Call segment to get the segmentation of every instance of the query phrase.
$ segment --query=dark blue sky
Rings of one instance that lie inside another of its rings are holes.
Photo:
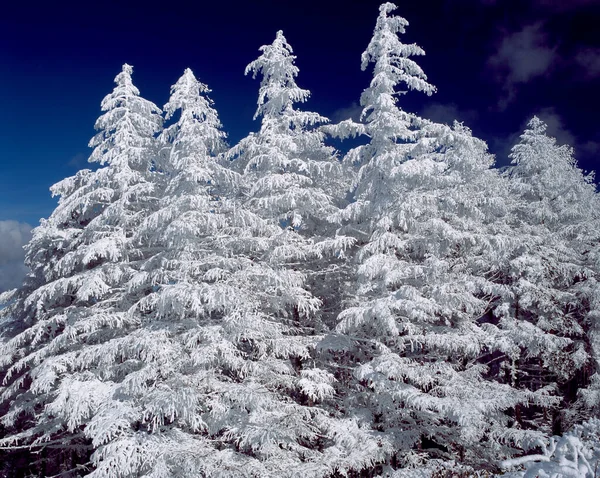
[[[232,144],[259,125],[252,121],[259,82],[243,75],[244,67],[258,56],[260,45],[271,42],[280,28],[298,55],[299,85],[312,91],[312,100],[304,106],[336,120],[356,110],[361,91],[369,84],[370,72],[360,72],[360,56],[371,37],[380,2],[370,0],[236,1],[137,2],[115,1],[91,2],[12,2],[4,5],[0,21],[0,103],[3,109],[0,119],[0,221],[10,219],[36,225],[40,217],[47,217],[56,204],[47,191],[51,184],[85,167],[94,123],[100,112],[100,101],[113,87],[113,79],[124,62],[134,65],[134,81],[144,96],[162,107],[168,98],[169,88],[188,66],[213,90],[212,96]],[[531,115],[540,114],[560,141],[574,145],[578,159],[585,169],[598,169],[600,90],[600,0],[407,0],[400,2],[397,13],[411,22],[403,41],[419,43],[428,54],[418,60],[439,93],[429,98],[413,92],[402,98],[402,107],[439,121],[463,120],[478,136],[486,140],[501,164],[506,164],[506,153]]]

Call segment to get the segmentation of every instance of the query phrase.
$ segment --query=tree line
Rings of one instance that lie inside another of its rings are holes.
[[[579,170],[571,147],[557,145],[540,119],[533,117],[510,154],[511,166],[499,171],[485,143],[461,123],[440,124],[401,109],[401,95],[409,91],[436,92],[414,58],[425,53],[418,45],[401,43],[408,21],[393,14],[395,4],[382,4],[373,36],[362,57],[362,69],[372,69],[372,79],[360,98],[362,118],[332,124],[320,114],[298,108],[311,94],[297,85],[293,50],[281,31],[245,72],[260,79],[257,111],[261,128],[230,147],[207,87],[187,68],[162,109],[140,96],[127,63],[116,77],[114,90],[103,99],[89,160],[99,167],[83,170],[51,187],[59,206],[34,231],[25,253],[30,273],[21,287],[1,295],[0,326],[0,472],[3,476],[176,477],[319,477],[490,476],[512,466],[523,477],[523,456],[534,452],[535,474],[556,459],[564,466],[567,443],[579,476],[592,476],[591,455],[568,437],[599,433],[600,378],[598,374],[600,301],[600,206],[593,176]],[[331,146],[330,138],[360,137],[360,145],[343,154]],[[562,442],[550,437],[567,433]]]

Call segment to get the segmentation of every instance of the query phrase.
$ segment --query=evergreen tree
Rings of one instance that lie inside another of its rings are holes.
[[[261,46],[262,55],[247,66],[246,73],[261,74],[262,78],[255,119],[261,117],[261,130],[245,138],[230,152],[238,168],[243,171],[249,188],[247,192],[247,206],[272,223],[280,225],[283,230],[299,233],[303,237],[323,236],[331,231],[330,218],[343,203],[349,184],[332,148],[324,144],[324,133],[315,126],[329,122],[326,118],[314,112],[301,111],[293,107],[295,103],[304,102],[309,98],[310,92],[297,86],[295,79],[299,71],[294,63],[295,57],[283,34],[280,30],[273,44]],[[292,233],[281,237],[295,237]]]
[[[511,153],[512,165],[507,172],[511,182],[513,194],[518,200],[515,205],[515,231],[520,239],[519,245],[511,254],[505,273],[512,292],[512,300],[504,305],[502,327],[514,332],[514,337],[522,351],[515,372],[515,380],[521,387],[536,388],[550,383],[560,387],[564,400],[561,408],[565,410],[575,399],[578,388],[587,384],[590,374],[597,370],[598,351],[593,345],[597,331],[598,291],[597,278],[598,270],[593,260],[594,245],[598,239],[599,204],[592,175],[586,175],[578,168],[570,146],[558,146],[555,140],[546,134],[546,124],[534,116]],[[554,433],[560,433],[563,424],[555,416]],[[574,417],[563,417],[568,423]]]
[[[364,129],[372,139],[369,144],[349,152],[348,157],[361,163],[355,200],[344,212],[348,230],[357,230],[361,246],[356,256],[357,270],[356,297],[339,316],[337,344],[347,344],[331,353],[348,357],[346,364],[354,369],[352,378],[347,376],[347,403],[356,411],[362,409],[364,423],[381,432],[387,456],[384,463],[392,468],[420,465],[434,456],[489,467],[494,460],[517,451],[513,447],[541,435],[511,428],[510,410],[520,404],[536,403],[545,407],[555,402],[544,388],[534,394],[491,379],[491,369],[480,361],[499,353],[514,354],[518,350],[487,317],[496,301],[508,292],[493,280],[502,262],[502,254],[514,241],[507,223],[506,186],[495,170],[490,169],[494,161],[483,142],[472,137],[470,131],[459,123],[451,127],[425,121],[396,107],[395,90],[401,83],[419,91],[433,92],[421,69],[407,56],[423,51],[415,45],[402,45],[396,34],[404,31],[406,20],[388,15],[396,7],[389,3],[382,5],[373,38],[362,58],[375,64],[373,81],[362,97]]]
[[[319,302],[303,288],[303,274],[262,260],[280,228],[243,209],[231,199],[238,178],[214,157],[225,148],[218,118],[209,101],[201,95],[208,91],[188,69],[174,88],[165,108],[169,117],[180,110],[180,119],[162,134],[163,154],[152,162],[161,174],[162,197],[157,205],[154,197],[136,194],[130,203],[121,197],[142,187],[128,177],[155,176],[141,156],[141,132],[132,128],[126,135],[119,120],[133,126],[150,124],[126,108],[119,117],[112,112],[123,103],[111,101],[116,92],[104,102],[113,123],[103,118],[97,123],[116,135],[112,144],[109,134],[100,135],[93,157],[107,158],[109,172],[83,173],[98,189],[110,179],[124,188],[110,198],[119,203],[123,217],[113,212],[118,206],[97,207],[97,216],[83,227],[81,235],[109,231],[121,227],[123,250],[110,243],[79,259],[82,246],[57,261],[58,273],[76,260],[87,263],[32,291],[22,288],[8,311],[18,324],[28,320],[33,324],[2,344],[5,379],[3,399],[12,401],[2,420],[8,431],[2,445],[23,444],[53,450],[36,469],[43,475],[87,469],[92,477],[175,476],[288,476],[301,472],[310,476],[328,476],[335,470],[363,465],[352,449],[354,439],[375,447],[353,423],[338,423],[316,404],[332,395],[331,376],[320,368],[298,364],[309,359],[314,337],[306,337],[305,319],[316,312]],[[63,207],[72,198],[66,194],[45,227],[67,214]],[[123,68],[116,91],[129,85],[130,66]],[[30,245],[31,257],[38,253],[36,239]],[[125,140],[139,149],[127,152]],[[111,143],[121,154],[108,150]],[[144,110],[153,115],[157,107]]]
[[[295,80],[299,72],[292,49],[280,30],[273,43],[261,47],[262,55],[247,66],[245,73],[262,74],[255,119],[261,117],[261,129],[245,138],[230,152],[239,170],[243,171],[246,185],[244,205],[270,224],[279,226],[279,231],[271,236],[269,260],[308,272],[308,284],[322,303],[319,316],[327,323],[338,313],[340,292],[336,285],[343,280],[347,272],[343,260],[346,249],[352,245],[353,239],[337,233],[339,208],[344,205],[350,185],[350,176],[337,159],[334,149],[324,144],[325,133],[317,126],[328,123],[328,119],[316,113],[298,110],[294,105],[308,100],[310,91],[298,87]]]
[[[125,284],[135,275],[138,262],[144,254],[132,241],[135,230],[155,203],[152,164],[156,156],[155,134],[160,131],[162,123],[159,107],[141,97],[131,80],[132,67],[124,64],[122,72],[115,78],[116,87],[102,102],[103,115],[95,122],[98,133],[89,143],[94,149],[89,161],[105,166],[95,171],[85,170],[52,186],[52,194],[60,196],[58,207],[47,220],[43,219],[26,248],[26,263],[32,271],[22,287],[3,296],[6,306],[0,313],[4,321],[6,339],[1,346],[2,403],[9,405],[2,417],[2,425],[7,428],[1,445],[33,445],[45,449],[39,471],[44,475],[53,474],[88,455],[92,435],[83,428],[102,408],[111,388],[104,375],[109,363],[122,363],[124,352],[116,344],[138,320],[127,310],[136,300],[128,294]],[[134,347],[132,337],[129,346]]]
[[[360,469],[371,460],[371,452],[377,449],[377,441],[355,425],[354,417],[348,419],[332,408],[333,376],[324,370],[316,359],[314,349],[321,331],[327,326],[319,319],[336,309],[337,301],[333,293],[337,280],[322,272],[343,269],[344,264],[339,262],[352,239],[334,234],[336,226],[332,220],[344,198],[348,183],[332,149],[323,144],[323,133],[314,126],[328,121],[318,114],[296,110],[293,104],[307,100],[309,92],[298,87],[295,82],[298,72],[291,49],[282,32],[278,32],[274,43],[261,47],[262,55],[247,66],[246,73],[262,74],[256,117],[262,117],[260,131],[241,140],[229,154],[236,168],[243,173],[244,181],[241,202],[244,211],[253,211],[264,226],[254,238],[245,241],[253,245],[253,259],[256,265],[268,267],[282,288],[276,295],[283,295],[285,302],[275,298],[262,300],[264,310],[272,319],[280,322],[287,336],[285,348],[274,352],[288,359],[293,366],[293,374],[288,378],[297,381],[291,397],[303,414],[310,414],[310,428],[317,430],[323,438],[312,443],[310,454],[306,454],[306,465],[297,463],[294,469],[310,468],[312,476],[326,476],[336,470]],[[364,451],[358,452],[352,444],[361,443]],[[317,295],[328,302],[326,312]],[[281,303],[282,307],[271,309],[270,303]],[[296,439],[306,442],[308,438],[301,435]],[[283,388],[292,390],[291,382]],[[290,397],[278,399],[285,402]],[[314,405],[325,400],[319,407]]]
[[[362,176],[373,174],[377,177],[379,164],[371,160],[377,156],[380,161],[398,154],[404,154],[407,150],[406,143],[413,143],[418,136],[419,126],[423,120],[416,115],[405,111],[398,105],[397,97],[413,90],[430,95],[437,91],[435,87],[427,82],[427,77],[422,69],[411,57],[425,54],[424,50],[416,44],[403,44],[397,34],[404,34],[408,21],[401,17],[387,15],[397,8],[393,3],[388,2],[381,5],[372,38],[361,58],[361,69],[365,71],[374,62],[373,78],[360,97],[360,104],[363,108],[361,115],[361,125],[350,120],[342,121],[339,125],[325,126],[324,131],[336,137],[345,138],[358,135],[366,135],[369,139],[368,144],[352,149],[345,159],[357,165],[362,166],[358,183],[362,186],[371,182]],[[406,86],[407,91],[398,90]],[[381,169],[386,170],[386,166],[382,165]],[[381,194],[389,194],[383,190]]]
[[[188,68],[171,89],[164,131],[160,108],[141,97],[131,78],[132,67],[124,64],[113,92],[104,98],[90,161],[100,167],[83,170],[50,188],[60,198],[56,210],[35,229],[25,257],[31,272],[20,288],[0,295],[0,476],[181,477],[280,477],[437,476],[527,465],[516,477],[551,472],[590,474],[597,457],[592,454],[598,426],[592,419],[557,440],[546,437],[600,412],[600,205],[593,178],[578,169],[571,147],[558,145],[535,116],[511,152],[512,166],[500,175],[485,144],[459,122],[447,127],[402,110],[397,98],[408,91],[436,92],[412,57],[425,54],[419,46],[399,41],[409,22],[392,14],[395,4],[382,4],[373,36],[362,57],[362,70],[373,64],[373,78],[361,96],[362,124],[347,120],[333,126],[321,115],[296,108],[311,95],[295,83],[299,72],[292,49],[280,30],[245,71],[261,78],[256,115],[261,127],[230,150],[208,88]],[[324,135],[368,137],[368,143],[350,150],[341,162]],[[537,446],[543,454],[514,457]]]

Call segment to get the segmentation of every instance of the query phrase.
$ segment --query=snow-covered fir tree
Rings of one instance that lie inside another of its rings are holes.
[[[339,316],[338,337],[331,343],[347,345],[331,352],[355,370],[348,379],[347,406],[362,413],[361,421],[381,433],[386,465],[391,469],[419,465],[433,457],[490,467],[494,459],[512,454],[521,443],[541,435],[512,428],[511,409],[520,404],[536,403],[545,407],[555,402],[544,388],[535,393],[489,379],[490,369],[482,360],[492,360],[495,353],[516,353],[517,347],[506,339],[502,330],[485,319],[497,299],[505,295],[507,290],[493,280],[502,259],[500,253],[513,241],[507,222],[506,185],[492,166],[494,161],[483,142],[473,137],[468,129],[458,123],[450,127],[429,122],[401,110],[396,103],[396,89],[402,84],[417,91],[434,92],[422,71],[409,56],[423,53],[419,46],[402,44],[396,34],[405,32],[406,20],[389,15],[395,8],[394,4],[382,4],[374,35],[362,59],[375,64],[373,81],[362,97],[363,116],[370,143],[348,153],[348,158],[361,164],[354,201],[344,212],[348,230],[355,230],[362,245],[357,254],[356,297]]]
[[[92,275],[89,294],[80,298],[82,287],[56,291],[52,302],[39,300],[48,286],[17,292],[6,316],[27,327],[27,308],[32,301],[37,308],[30,327],[8,339],[2,347],[5,376],[4,399],[14,400],[3,418],[8,432],[2,444],[39,446],[57,451],[43,458],[37,469],[43,476],[80,465],[94,477],[133,476],[289,476],[299,473],[326,477],[335,471],[363,467],[362,454],[356,456],[353,443],[376,449],[377,444],[350,422],[334,420],[316,404],[332,395],[332,375],[310,364],[311,345],[316,341],[306,321],[316,313],[320,302],[305,289],[303,273],[268,261],[273,236],[281,233],[281,227],[237,205],[238,175],[224,167],[215,156],[225,148],[217,114],[203,94],[208,91],[188,69],[172,90],[172,97],[165,107],[168,119],[180,112],[180,118],[161,135],[162,153],[157,157],[151,130],[147,131],[150,141],[145,162],[141,160],[142,140],[125,156],[117,154],[105,146],[115,131],[114,147],[124,149],[137,130],[127,134],[102,117],[97,124],[106,125],[107,133],[98,136],[112,174],[100,169],[89,182],[97,187],[137,172],[155,180],[129,202],[120,197],[136,191],[137,182],[125,182],[113,201],[121,205],[122,218],[108,207],[96,207],[97,216],[84,227],[82,234],[99,230],[113,233],[119,225],[123,243],[109,244],[75,271],[67,269],[66,282]],[[125,124],[145,125],[149,122],[124,110]],[[117,78],[118,88],[129,84],[130,66]],[[67,213],[61,207],[71,196],[66,196],[48,222]],[[80,241],[69,258],[85,250]],[[120,104],[106,102],[109,115]],[[145,110],[153,115],[158,109],[153,106]],[[33,241],[29,249],[38,254]]]
[[[404,34],[408,21],[398,16],[389,16],[397,7],[392,3],[388,2],[381,5],[372,39],[361,57],[361,69],[365,71],[374,62],[373,78],[360,97],[360,105],[362,106],[361,123],[357,124],[350,119],[324,128],[326,132],[334,136],[343,138],[359,135],[366,135],[369,139],[369,143],[353,149],[347,154],[346,161],[366,167],[361,169],[358,187],[364,187],[365,182],[361,177],[378,170],[377,162],[371,160],[385,151],[394,151],[400,154],[407,151],[406,142],[412,142],[416,139],[418,127],[422,120],[414,114],[403,110],[397,103],[397,97],[413,90],[430,95],[437,91],[435,87],[427,82],[427,77],[422,69],[411,57],[425,54],[424,50],[416,44],[403,44],[397,34]],[[357,202],[361,202],[360,191],[357,191]],[[380,194],[391,194],[382,190]],[[402,86],[408,90],[398,90]]]
[[[288,476],[283,470],[290,466],[288,460],[299,460],[294,466],[295,470],[309,469],[312,476],[328,476],[336,471],[359,470],[371,461],[371,452],[377,448],[377,441],[358,427],[354,421],[334,412],[330,402],[322,407],[316,405],[333,397],[332,375],[320,367],[313,350],[325,325],[321,320],[323,313],[322,298],[332,310],[338,301],[333,295],[337,281],[325,283],[328,277],[323,270],[336,273],[345,266],[341,260],[352,239],[335,234],[334,216],[345,199],[348,181],[332,149],[323,144],[324,134],[314,126],[328,121],[318,114],[296,110],[293,104],[307,100],[309,92],[298,87],[295,82],[298,72],[291,49],[281,31],[272,44],[261,47],[262,55],[247,66],[246,73],[262,74],[256,118],[261,117],[261,129],[240,141],[228,154],[234,166],[243,176],[240,204],[245,214],[253,213],[253,220],[244,220],[249,226],[256,218],[260,220],[252,237],[246,234],[244,240],[254,266],[265,268],[265,283],[257,286],[267,294],[260,302],[268,320],[274,322],[273,332],[281,330],[283,337],[269,337],[268,359],[280,364],[280,389],[287,390],[289,395],[278,398],[279,403],[292,400],[291,408],[286,413],[290,424],[301,425],[305,429],[294,438],[296,442],[314,443],[311,447],[296,450],[295,444],[286,455],[268,461],[279,464],[281,476]],[[306,434],[308,430],[318,431],[318,435]],[[355,444],[361,444],[362,452],[357,452]],[[299,433],[290,429],[282,435]],[[274,288],[264,288],[270,281]],[[279,440],[279,447],[289,447]]]
[[[240,205],[236,193],[241,178],[216,155],[224,150],[219,121],[210,101],[203,96],[209,91],[188,69],[172,90],[171,100],[164,106],[169,118],[180,111],[180,120],[165,129],[163,137],[165,148],[161,166],[167,176],[172,177],[158,211],[149,217],[140,230],[139,238],[158,253],[143,266],[136,283],[152,285],[152,292],[138,304],[145,330],[156,330],[166,335],[160,339],[161,347],[170,351],[165,361],[153,361],[136,372],[143,380],[132,380],[137,388],[130,388],[140,402],[155,394],[160,398],[159,407],[168,407],[153,420],[161,420],[154,436],[164,443],[158,455],[154,446],[138,451],[138,462],[171,476],[287,476],[303,469],[318,470],[325,476],[336,463],[314,444],[327,429],[328,416],[305,403],[309,400],[316,402],[330,394],[329,375],[315,368],[298,372],[293,365],[309,357],[311,340],[301,322],[318,308],[318,302],[303,289],[301,274],[271,265],[265,258],[271,244],[270,237],[281,229]],[[122,453],[118,457],[122,464],[132,461],[129,455]],[[138,467],[131,475],[145,471]],[[125,448],[121,445],[111,453]]]
[[[38,470],[42,475],[58,473],[60,467],[89,454],[91,435],[81,429],[105,404],[111,387],[101,378],[106,362],[121,361],[121,351],[108,345],[137,321],[127,311],[132,304],[124,285],[135,273],[138,262],[144,255],[132,242],[134,232],[148,211],[155,207],[154,178],[150,168],[157,155],[155,136],[162,127],[161,109],[140,96],[131,79],[132,67],[124,64],[122,71],[115,79],[117,86],[102,102],[103,115],[95,122],[98,133],[89,143],[94,149],[89,160],[104,166],[95,171],[85,170],[52,186],[52,193],[61,197],[57,209],[34,230],[33,238],[26,248],[26,262],[32,271],[22,287],[4,296],[7,306],[1,311],[6,339],[0,348],[3,384],[1,399],[9,405],[1,420],[6,430],[2,445],[32,444],[45,450]]]
[[[261,127],[259,133],[252,133],[241,141],[230,153],[237,167],[243,171],[248,187],[246,194],[248,207],[272,223],[280,225],[283,231],[295,232],[306,238],[319,237],[331,230],[330,220],[344,202],[346,193],[349,188],[348,177],[340,165],[333,148],[324,144],[324,134],[317,126],[329,121],[317,113],[298,110],[293,105],[309,100],[310,92],[297,86],[295,79],[299,72],[291,47],[280,30],[273,43],[261,47],[262,55],[246,67],[246,74],[262,75],[255,119],[261,118]],[[292,233],[281,236],[282,238],[296,237]]]
[[[345,200],[346,192],[350,186],[347,173],[337,160],[334,149],[324,144],[324,134],[317,126],[329,121],[317,113],[298,110],[294,105],[308,100],[310,92],[297,86],[295,79],[299,72],[291,47],[280,30],[273,43],[261,47],[262,55],[246,67],[246,74],[262,75],[255,118],[261,118],[260,130],[244,138],[229,152],[237,170],[243,172],[246,188],[243,194],[243,203],[246,208],[254,211],[269,224],[277,226],[276,232],[271,236],[271,251],[269,260],[290,265],[301,261],[301,268],[310,269],[309,263],[317,258],[319,267],[332,255],[340,256],[352,241],[345,237],[335,235],[336,224],[331,221]],[[331,295],[321,286],[316,285],[324,280],[312,274],[310,279],[317,288],[315,292],[321,299],[330,302]],[[338,272],[344,265],[338,261],[328,262],[332,272]],[[327,303],[321,310],[335,310],[335,304]]]
[[[597,244],[600,206],[591,174],[586,176],[577,166],[571,147],[557,145],[556,140],[546,134],[546,124],[534,116],[511,153],[512,165],[507,171],[514,196],[515,233],[519,238],[519,244],[507,259],[505,273],[512,292],[511,299],[500,313],[503,327],[514,332],[514,337],[523,352],[514,366],[514,380],[520,387],[537,388],[551,383],[561,388],[563,417],[553,415],[554,423],[548,423],[548,428],[559,432],[574,419],[569,407],[576,398],[577,389],[588,384],[589,376],[598,369],[598,351],[596,343],[598,331],[599,292],[597,280],[598,269],[594,259],[594,245]]]
[[[320,315],[327,323],[327,318],[338,313],[340,292],[336,286],[345,277],[346,269],[343,259],[346,249],[353,244],[352,238],[337,234],[336,218],[350,188],[350,171],[342,166],[336,156],[335,150],[324,143],[325,134],[318,126],[328,123],[328,119],[316,113],[299,110],[294,105],[308,100],[310,92],[299,87],[295,80],[299,72],[292,48],[280,30],[273,43],[261,47],[262,55],[246,67],[246,74],[262,75],[255,118],[262,118],[259,132],[250,134],[231,150],[230,156],[234,158],[238,169],[243,172],[247,187],[243,204],[271,224],[279,226],[279,231],[271,236],[270,261],[285,263],[290,267],[310,272],[308,279],[314,293],[321,302]]]

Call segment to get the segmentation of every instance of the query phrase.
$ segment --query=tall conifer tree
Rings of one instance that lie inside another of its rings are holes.
[[[506,187],[496,171],[492,170],[493,158],[482,141],[473,138],[469,130],[458,123],[451,127],[426,121],[396,107],[396,90],[401,84],[418,91],[433,92],[422,71],[409,56],[423,53],[419,46],[402,44],[396,34],[405,32],[406,20],[389,15],[396,7],[391,3],[382,4],[374,35],[363,57],[363,68],[369,61],[375,64],[373,81],[362,97],[364,126],[370,137],[370,143],[349,152],[348,157],[361,164],[356,191],[356,199],[344,212],[348,230],[360,231],[357,237],[363,243],[356,256],[357,266],[356,296],[339,318],[337,343],[347,342],[346,356],[355,364],[346,399],[355,407],[364,406],[363,420],[382,433],[389,452],[385,462],[392,467],[415,466],[431,458],[456,459],[481,466],[517,450],[510,447],[541,435],[511,428],[510,410],[518,404],[529,403],[553,404],[544,389],[535,394],[489,379],[490,370],[480,359],[495,353],[514,353],[518,349],[505,341],[501,329],[484,320],[497,300],[507,294],[506,289],[492,280],[501,262],[501,253],[512,241],[507,221]]]
[[[42,474],[52,474],[78,454],[84,457],[89,453],[92,434],[87,432],[92,417],[101,411],[112,388],[106,381],[109,364],[117,368],[126,355],[116,344],[137,321],[127,310],[137,298],[129,296],[125,284],[135,273],[144,253],[133,242],[134,231],[155,204],[155,182],[151,167],[157,153],[155,138],[162,125],[160,109],[140,96],[131,79],[132,67],[124,64],[122,71],[115,79],[116,87],[102,102],[103,115],[95,122],[98,133],[89,143],[94,149],[89,161],[104,166],[95,171],[85,170],[52,186],[52,194],[60,196],[58,207],[34,232],[33,238],[27,247],[26,261],[32,272],[22,287],[4,296],[9,305],[0,312],[13,329],[0,349],[3,382],[1,400],[10,404],[1,421],[8,431],[2,443],[47,446],[46,460],[41,466]]]
[[[547,423],[547,431],[559,432],[574,419],[568,408],[576,398],[577,389],[588,384],[589,375],[597,371],[598,349],[596,345],[598,304],[597,266],[594,259],[595,244],[597,244],[600,207],[592,175],[586,175],[578,168],[571,147],[557,145],[555,139],[546,134],[547,125],[535,116],[529,123],[511,153],[512,165],[507,171],[513,195],[517,200],[514,206],[514,229],[520,240],[507,261],[507,280],[511,287],[512,299],[504,305],[502,326],[511,331],[522,352],[514,366],[515,380],[521,387],[535,388],[552,383],[561,389],[563,417],[555,417],[554,423]]]

